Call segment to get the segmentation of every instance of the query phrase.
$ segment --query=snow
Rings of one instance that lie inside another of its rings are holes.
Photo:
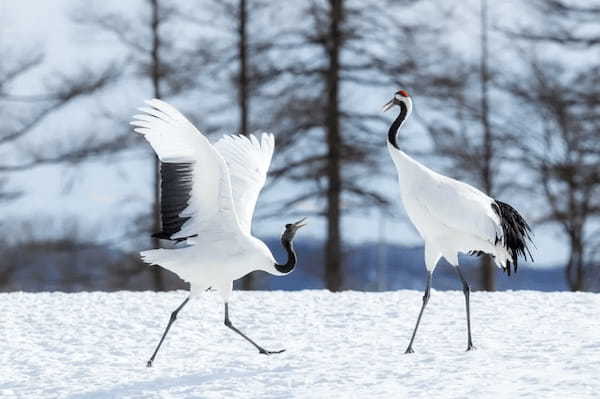
[[[545,293],[529,291],[488,293],[475,291],[471,296],[474,342],[478,350],[466,353],[466,332],[463,294],[459,291],[433,291],[414,345],[415,355],[403,355],[421,303],[422,292],[408,290],[380,293],[345,292],[337,294],[318,290],[294,292],[236,292],[229,308],[233,324],[268,349],[287,349],[286,353],[265,357],[223,325],[223,309],[217,293],[208,293],[191,301],[179,316],[156,359],[153,369],[144,367],[171,313],[187,295],[183,291],[164,293],[139,292],[95,293],[0,293],[0,397],[139,398],[230,398],[462,398],[532,398],[597,397],[600,387],[600,317],[600,295],[587,293]]]

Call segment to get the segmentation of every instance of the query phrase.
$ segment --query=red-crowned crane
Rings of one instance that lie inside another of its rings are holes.
[[[516,273],[519,256],[532,260],[528,245],[531,240],[529,226],[521,215],[510,205],[490,197],[472,186],[435,172],[413,159],[400,149],[397,142],[398,131],[412,111],[412,99],[405,90],[399,90],[389,102],[382,108],[386,111],[396,105],[401,110],[389,129],[387,147],[397,170],[402,202],[410,219],[425,242],[425,263],[427,271],[427,280],[422,304],[413,333],[405,353],[414,353],[412,346],[421,318],[430,297],[432,274],[439,260],[442,256],[453,266],[462,283],[466,306],[468,341],[467,350],[474,349],[471,334],[469,297],[471,290],[459,267],[458,252],[479,255],[484,253],[492,256],[496,264],[510,275],[512,266]]]
[[[161,212],[162,230],[152,236],[176,242],[175,249],[157,249],[141,252],[142,259],[149,264],[162,266],[190,283],[190,294],[171,315],[167,326],[147,366],[151,367],[156,355],[177,315],[192,297],[210,288],[218,289],[224,301],[224,324],[252,344],[262,354],[266,355],[284,352],[266,350],[235,327],[229,317],[228,301],[232,291],[232,282],[255,270],[262,270],[275,275],[287,275],[294,269],[297,260],[293,245],[293,240],[297,230],[303,226],[304,219],[294,223],[287,224],[281,238],[281,243],[287,253],[287,262],[279,265],[265,244],[251,235],[251,224],[257,198],[265,183],[274,148],[274,137],[270,134],[263,134],[259,141],[255,136],[226,136],[213,145],[177,109],[162,101],[155,99],[145,102],[151,107],[139,108],[145,113],[136,115],[131,123],[135,131],[143,135],[161,160]]]

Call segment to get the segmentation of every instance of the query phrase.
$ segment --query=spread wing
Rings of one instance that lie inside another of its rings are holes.
[[[272,134],[263,133],[259,139],[253,135],[247,136],[224,136],[214,146],[224,159],[229,169],[234,205],[242,231],[250,234],[253,215],[258,197],[265,183],[274,148],[274,138]]]
[[[135,115],[131,124],[137,127],[133,130],[143,135],[157,154],[161,162],[161,208],[162,230],[154,235],[160,238],[180,240],[205,232],[228,231],[240,231],[233,203],[229,172],[224,160],[203,134],[196,129],[181,113],[172,106],[158,99],[145,101],[151,107],[139,108],[144,113]]]

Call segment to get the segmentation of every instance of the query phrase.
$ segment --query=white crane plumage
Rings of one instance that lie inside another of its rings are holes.
[[[281,239],[282,244],[288,255],[286,264],[277,264],[271,252],[264,243],[251,235],[251,223],[258,196],[265,183],[274,148],[274,137],[270,134],[263,133],[259,141],[256,137],[226,136],[213,145],[174,107],[158,99],[145,101],[150,107],[139,108],[145,113],[136,115],[131,123],[135,126],[134,131],[143,135],[153,148],[161,162],[161,212],[162,230],[153,236],[177,242],[176,248],[147,250],[141,253],[142,259],[148,264],[159,265],[175,273],[190,284],[190,294],[173,313],[157,347],[147,365],[151,366],[159,349],[178,313],[188,302],[190,298],[210,288],[218,289],[223,299],[225,308],[224,324],[256,347],[261,354],[280,353],[284,351],[267,351],[234,327],[229,318],[228,300],[231,294],[233,281],[255,270],[262,270],[275,275],[284,275],[290,273],[296,265],[296,256],[293,246],[293,239],[297,230],[304,225],[302,220],[287,225]]]
[[[400,149],[397,143],[398,131],[412,111],[412,99],[405,90],[399,90],[382,110],[386,111],[396,105],[400,108],[400,112],[388,131],[388,149],[398,174],[402,202],[410,219],[425,242],[425,263],[427,271],[427,281],[421,309],[406,353],[413,353],[412,345],[424,310],[430,297],[432,274],[440,258],[444,257],[455,269],[462,283],[466,305],[468,340],[467,351],[474,348],[471,337],[469,296],[470,288],[459,267],[458,254],[462,253],[478,255],[484,253],[492,256],[496,264],[510,275],[512,266],[517,270],[519,256],[532,259],[528,246],[530,240],[530,228],[521,215],[509,205],[488,196],[472,186],[435,172],[410,157]]]

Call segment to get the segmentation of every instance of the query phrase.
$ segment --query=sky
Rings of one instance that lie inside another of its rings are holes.
[[[11,176],[11,186],[20,188],[27,193],[17,201],[5,207],[9,219],[60,220],[74,218],[82,221],[82,230],[101,241],[112,242],[119,240],[132,217],[142,212],[150,206],[152,194],[152,165],[150,156],[137,152],[118,162],[101,160],[72,167],[43,167]],[[109,47],[103,38],[94,36],[88,31],[74,25],[68,18],[68,13],[82,3],[74,0],[59,0],[47,1],[25,0],[16,1],[0,0],[0,42],[19,43],[20,48],[44,49],[47,63],[39,75],[53,71],[66,72],[79,65],[84,65],[92,59],[101,59]],[[375,241],[382,239],[388,242],[406,245],[418,245],[422,243],[415,230],[407,221],[400,205],[398,187],[390,185],[389,193],[399,200],[392,217],[384,216],[377,211],[346,217],[343,226],[343,235],[348,242]],[[49,134],[70,134],[85,124],[102,122],[94,119],[104,107],[135,113],[135,109],[149,95],[138,88],[123,88],[119,98],[102,98],[99,102],[87,101],[72,106],[49,120],[45,126],[47,131],[36,131],[33,137],[47,139]],[[550,229],[535,227],[537,252],[533,253],[538,266],[559,263],[565,259],[566,248],[557,232]],[[260,237],[280,234],[283,224],[290,220],[255,220],[254,233]],[[86,7],[107,6],[128,11],[136,2],[102,1],[86,1]],[[471,46],[474,31],[466,25],[457,26],[456,38],[466,47]],[[324,222],[313,218],[305,233],[318,237],[324,237]],[[22,94],[40,92],[40,79],[20,83],[17,88]],[[367,106],[379,109],[388,98],[381,98],[380,93],[369,93],[363,97],[374,103]],[[509,10],[513,1],[495,2],[500,9]],[[406,127],[407,136],[417,128],[409,121]],[[264,201],[275,198],[276,193],[269,193]],[[470,16],[464,15],[466,22]]]

